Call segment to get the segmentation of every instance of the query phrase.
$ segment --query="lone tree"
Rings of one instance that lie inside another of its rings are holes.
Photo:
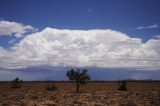
[[[82,84],[86,84],[86,80],[90,80],[90,76],[88,74],[86,69],[84,70],[77,69],[77,71],[74,70],[74,69],[70,69],[72,70],[67,71],[67,77],[70,79],[68,80],[75,81],[76,85],[76,91],[78,94],[80,86]]]

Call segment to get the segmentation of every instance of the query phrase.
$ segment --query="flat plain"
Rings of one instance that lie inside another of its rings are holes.
[[[76,86],[74,82],[60,81],[52,82],[54,81],[50,82],[36,81],[38,82],[23,82],[21,86],[21,88],[11,88],[12,84],[9,82],[0,82],[0,106],[160,106],[160,81],[145,81],[131,82],[127,82],[127,91],[118,91],[117,89],[119,85],[119,83],[115,81],[95,81],[87,82],[87,84],[80,87],[80,93],[76,93]],[[47,91],[46,88],[48,84],[54,84],[57,88],[58,86],[58,90],[52,91]]]

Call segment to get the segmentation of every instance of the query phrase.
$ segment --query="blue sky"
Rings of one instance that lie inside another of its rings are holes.
[[[31,58],[38,58],[33,56],[41,56],[41,54],[37,54],[37,49],[35,45],[39,45],[34,43],[39,41],[37,37],[33,40],[27,35],[32,34],[38,36],[33,34],[36,32],[43,36],[41,40],[44,38],[47,39],[42,33],[51,34],[48,32],[54,32],[54,28],[59,31],[57,35],[64,33],[68,33],[69,36],[74,36],[72,34],[73,30],[78,30],[82,31],[91,30],[85,34],[99,33],[103,32],[102,30],[106,30],[105,34],[111,33],[115,35],[114,30],[117,34],[117,36],[121,36],[119,41],[116,40],[115,42],[121,42],[122,47],[125,48],[129,41],[138,42],[142,41],[138,49],[131,48],[137,44],[132,45],[128,48],[121,52],[121,58],[117,57],[115,58],[121,61],[124,56],[131,56],[126,58],[128,62],[132,56],[136,58],[130,65],[125,65],[115,66],[119,68],[126,67],[133,70],[133,66],[131,69],[131,64],[140,64],[137,62],[141,61],[143,67],[148,70],[155,70],[153,69],[159,70],[159,66],[160,60],[154,60],[160,56],[160,52],[158,49],[158,45],[160,37],[160,1],[158,0],[0,0],[0,39],[0,58],[2,58],[0,62],[4,62],[4,58],[10,59],[14,56],[19,56],[18,53],[29,51],[26,55],[22,56],[21,60],[17,60],[13,59],[14,61],[27,62],[21,66],[27,67],[27,68],[31,66],[27,64],[29,61],[24,59],[24,57]],[[39,67],[37,64],[43,65],[55,66],[55,64],[63,64],[62,67],[67,65],[62,62],[58,63],[49,63],[49,59],[50,51],[47,52],[49,46],[47,47],[45,46],[45,58],[48,64],[45,64],[39,61],[37,62],[38,63],[34,66]],[[20,70],[11,64],[20,64],[18,63],[12,63],[6,62],[7,66],[12,68],[8,68],[0,66],[0,69],[5,70],[13,69]],[[114,55],[118,52],[113,53],[116,48],[120,47],[117,43],[111,46],[113,50],[108,52],[106,48],[106,52]],[[109,59],[106,55],[98,53],[96,55],[98,59],[103,58]],[[62,43],[63,46],[65,46],[63,41],[52,38],[56,42],[55,45]],[[84,55],[79,58],[85,57],[91,59],[91,55],[86,55],[80,53],[74,55]],[[100,63],[93,63],[98,64],[97,66],[108,68],[108,66],[101,65]],[[82,42],[82,44],[86,43],[90,48],[94,46],[89,44],[91,43]],[[32,42],[32,46],[28,44],[26,39],[28,39]],[[95,29],[99,29],[101,31],[95,32],[90,32]],[[130,49],[135,53],[129,54],[132,52],[125,52]],[[62,29],[67,29],[72,32],[66,32]],[[91,50],[88,52],[94,55],[94,52]],[[102,46],[103,45],[98,45],[100,51]],[[124,36],[118,35],[120,31]],[[101,42],[103,39],[102,38],[96,42]],[[101,43],[106,46],[111,44]],[[113,77],[118,79],[118,76],[113,75]],[[11,23],[14,22],[14,25],[10,27]],[[135,60],[142,57],[142,60]],[[151,66],[154,68],[146,68],[146,67]],[[148,49],[151,52],[144,51]],[[154,78],[154,73],[151,78],[155,79]],[[50,45],[47,40],[46,44]],[[48,27],[53,29],[45,29]],[[25,48],[24,50],[20,50],[21,48]],[[117,60],[114,64],[118,64]],[[131,39],[136,37],[136,40]],[[104,39],[111,39],[106,37]],[[64,54],[65,56],[71,54]],[[27,57],[27,56],[33,55],[31,57]],[[17,65],[16,65],[16,67],[22,67]],[[55,57],[60,55],[56,54]],[[113,62],[115,57],[112,58]],[[20,68],[20,69],[25,70],[24,68]],[[78,31],[73,33],[79,33]],[[125,39],[126,42],[122,42]],[[77,46],[81,47],[81,44]],[[141,53],[142,50],[145,53]],[[94,66],[93,64],[91,65],[88,66]],[[141,48],[144,44],[145,46]],[[59,48],[59,53],[61,52]],[[36,60],[41,60],[39,58]],[[103,72],[100,73],[103,75]],[[109,28],[111,31],[108,30]],[[112,71],[108,72],[111,73]]]
[[[70,29],[100,29],[100,28],[104,29],[109,28],[124,32],[134,37],[139,37],[143,39],[145,41],[149,39],[155,34],[159,34],[160,32],[160,28],[151,29],[137,30],[128,30],[134,28],[141,26],[147,26],[160,23],[160,13],[159,15],[160,7],[159,8],[160,1],[158,0],[122,0],[100,0],[102,1],[94,0],[46,0],[41,0],[37,1],[29,0],[12,0],[14,1],[6,0],[1,0],[0,3],[0,15],[2,19],[6,20],[13,21],[25,24],[29,24],[39,29],[40,30],[44,29],[46,27],[65,28]]]

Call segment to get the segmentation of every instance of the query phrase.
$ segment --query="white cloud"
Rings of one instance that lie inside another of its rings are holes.
[[[160,34],[156,34],[152,36],[154,39],[160,39]]]
[[[3,20],[0,20],[0,36],[9,36],[13,35],[17,37],[23,37],[23,35],[29,32],[34,32],[38,30],[30,25],[24,25],[20,23],[7,21]]]
[[[16,41],[16,39],[13,39],[9,41],[9,44],[14,44]]]
[[[0,58],[4,56],[6,56],[4,55],[8,52],[2,47],[0,47]]]
[[[160,27],[157,23],[152,25],[146,26],[140,26],[134,29],[140,30],[141,29],[151,29]]]
[[[55,67],[58,66],[65,66],[88,67],[95,67],[116,68],[125,68],[148,69],[160,69],[160,40],[150,39],[146,43],[142,43],[141,38],[132,38],[125,34],[121,32],[115,31],[110,29],[102,30],[98,29],[88,30],[80,30],[58,29],[47,28],[42,31],[34,33],[27,36],[13,47],[10,50],[0,49],[0,69],[13,69],[30,67],[35,66],[47,65]]]

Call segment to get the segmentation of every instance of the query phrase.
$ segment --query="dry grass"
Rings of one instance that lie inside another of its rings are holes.
[[[160,82],[128,82],[127,85],[128,91],[124,92],[120,91],[117,91],[118,86],[118,82],[90,82],[80,88],[81,93],[75,93],[75,84],[72,82],[54,82],[54,85],[58,87],[58,91],[46,91],[47,83],[48,82],[25,82],[22,84],[22,88],[16,89],[14,89],[10,88],[11,84],[12,83],[2,83],[1,81],[0,86],[0,106],[159,106],[160,104]]]

